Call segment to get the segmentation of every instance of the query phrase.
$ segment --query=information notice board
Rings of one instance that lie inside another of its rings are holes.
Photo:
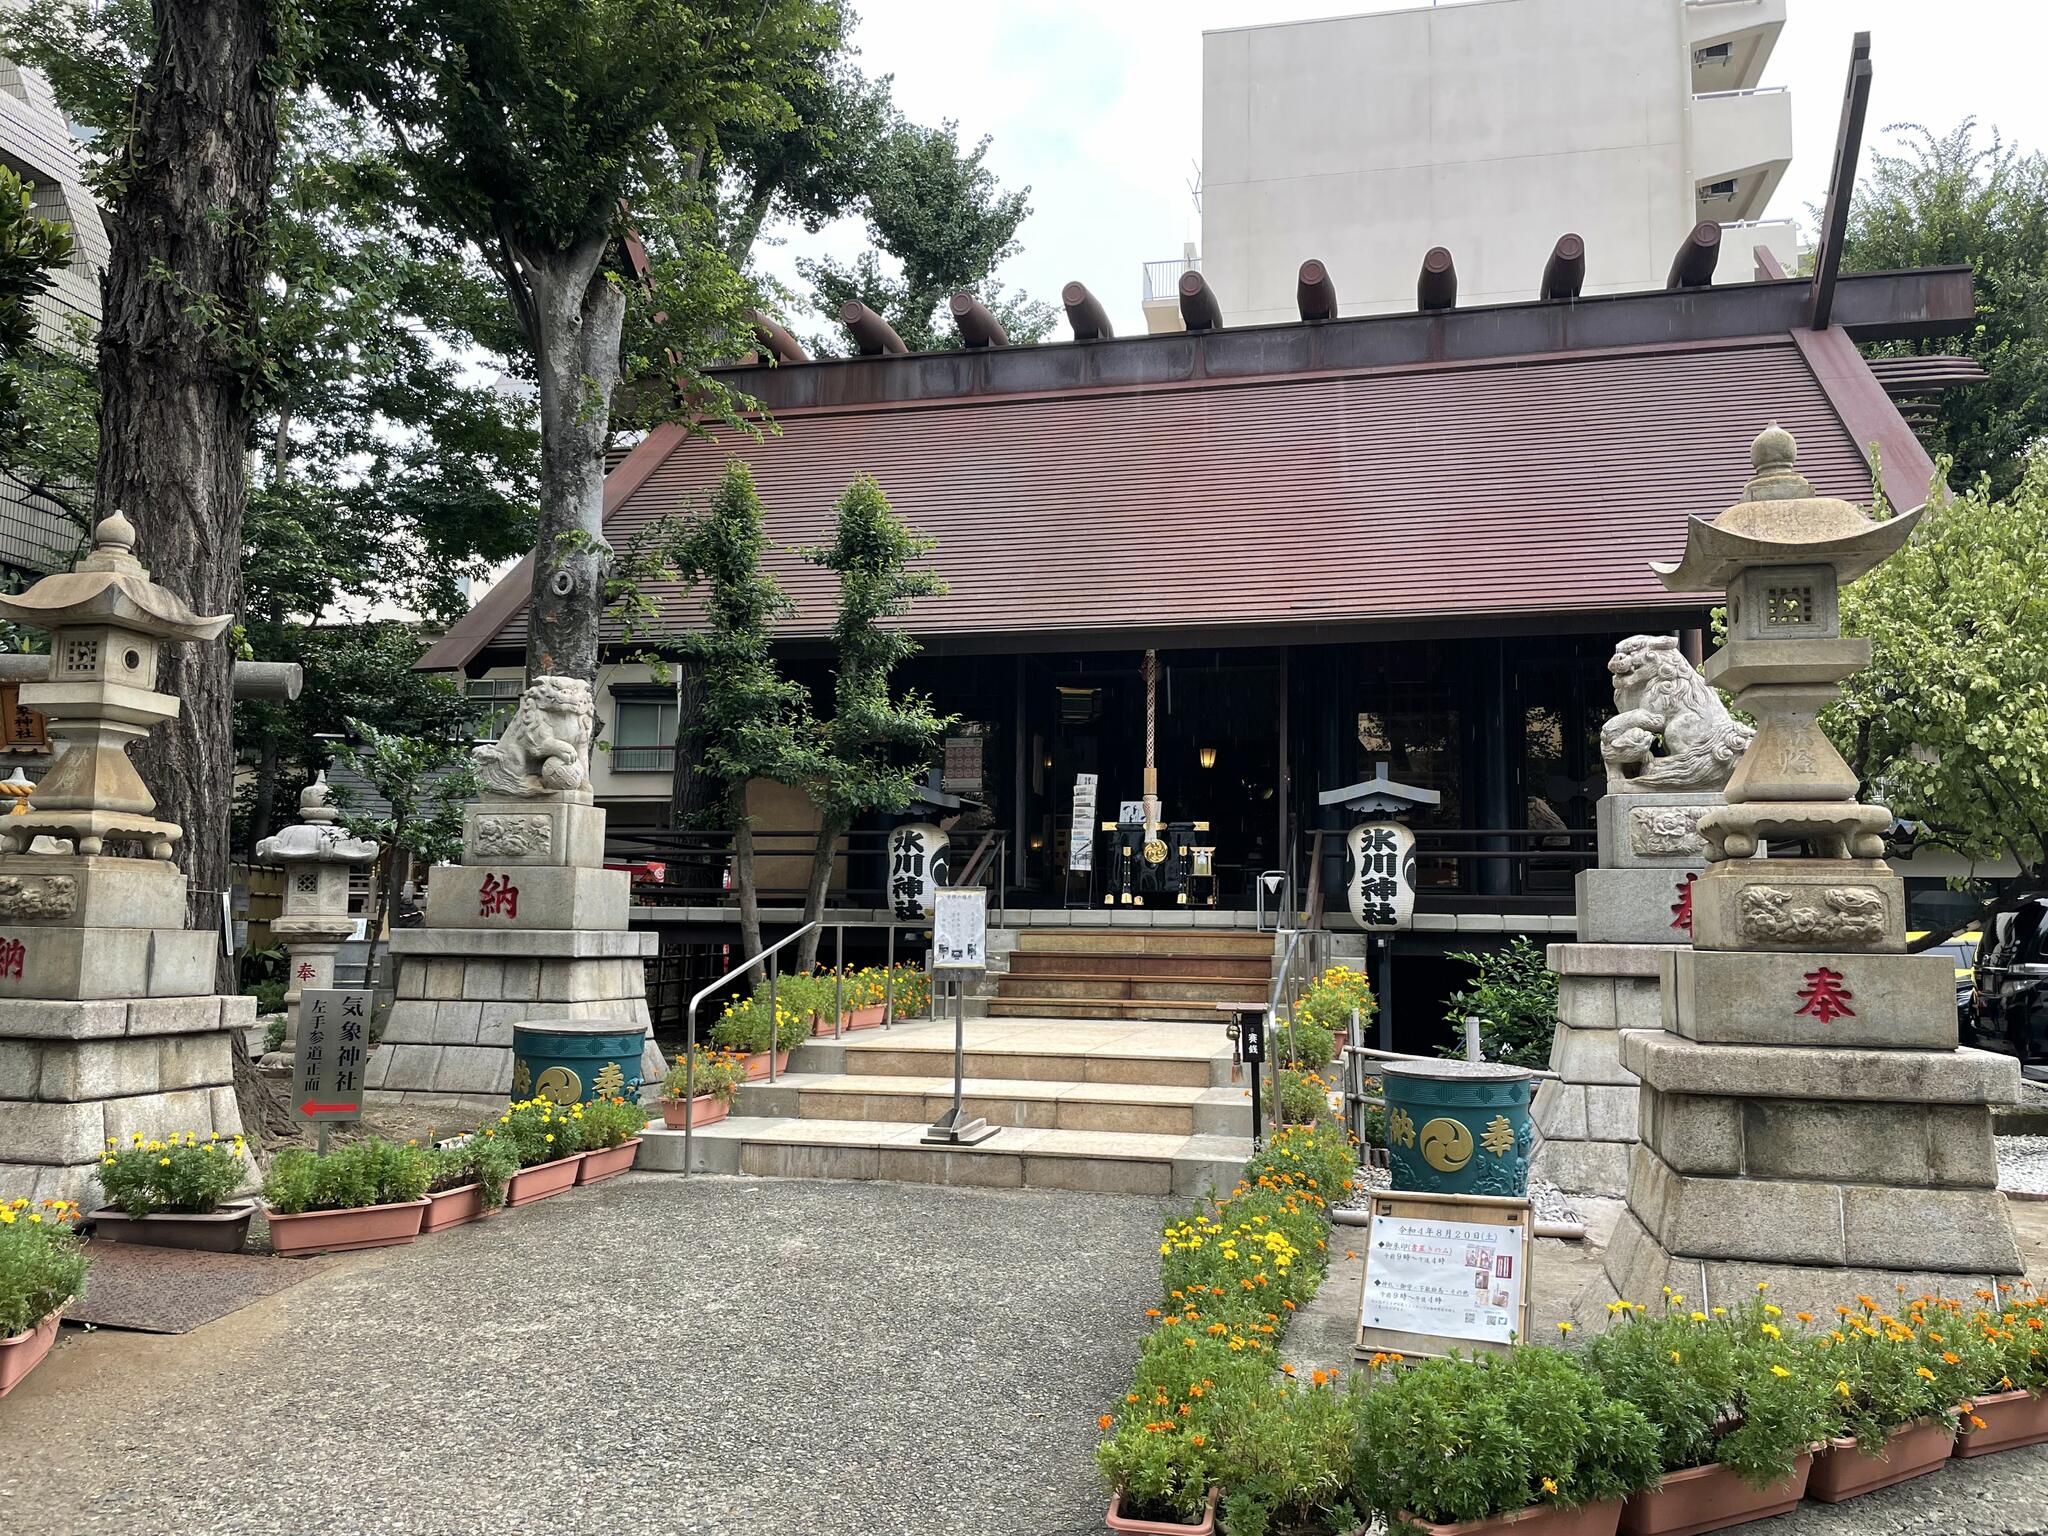
[[[1390,1191],[1371,1201],[1354,1352],[1361,1359],[1382,1351],[1414,1356],[1440,1355],[1455,1347],[1465,1353],[1507,1351],[1517,1339],[1529,1340],[1532,1215],[1527,1199]]]

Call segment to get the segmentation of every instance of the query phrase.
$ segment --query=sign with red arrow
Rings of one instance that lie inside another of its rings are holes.
[[[372,994],[368,988],[305,989],[300,995],[292,1080],[292,1113],[299,1121],[360,1120],[364,1082],[369,1059]]]

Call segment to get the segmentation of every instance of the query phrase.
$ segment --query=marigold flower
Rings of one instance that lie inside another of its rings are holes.
[[[1935,1375],[1931,1370],[1924,1366],[1916,1368],[1916,1375],[1924,1379],[1931,1381],[1935,1379]]]
[[[1559,1485],[1553,1478],[1545,1477],[1541,1481],[1541,1488],[1546,1494],[1555,1495],[1559,1492]]]
[[[1790,1376],[1791,1372],[1786,1368],[1780,1365],[1774,1364],[1770,1367],[1771,1374],[1780,1378],[1786,1378]]]
[[[1099,1428],[1107,1432],[1111,1427],[1114,1421],[1112,1415],[1105,1413],[1099,1416],[1098,1421]]]

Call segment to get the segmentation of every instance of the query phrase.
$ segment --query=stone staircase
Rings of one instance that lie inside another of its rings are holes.
[[[694,1132],[693,1171],[752,1175],[894,1180],[960,1185],[1188,1196],[1233,1182],[1250,1152],[1248,1086],[1231,1083],[1230,1049],[1220,1016],[1210,1011],[1207,1030],[1171,1023],[1055,1019],[969,1020],[966,1030],[964,1109],[1002,1129],[972,1148],[928,1147],[918,1139],[952,1100],[953,1023],[914,1023],[801,1046],[778,1081],[745,1084],[728,1119]],[[682,1171],[683,1133],[655,1128],[649,1130],[638,1164],[641,1169]]]
[[[1103,1020],[1179,1020],[1218,1023],[1218,1003],[1265,1001],[1270,989],[1274,950],[1272,934],[1196,929],[1138,928],[1023,928],[987,1009],[993,1018],[1055,1017]]]

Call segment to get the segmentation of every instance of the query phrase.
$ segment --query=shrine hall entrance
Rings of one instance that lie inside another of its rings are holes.
[[[1195,843],[1213,848],[1216,905],[1234,910],[1253,907],[1256,872],[1285,862],[1287,835],[1283,773],[1287,673],[1284,651],[1160,650],[1153,696],[1153,752],[1164,821],[1209,823]],[[1067,884],[1067,858],[1076,774],[1097,774],[1094,902],[1100,904],[1112,841],[1099,824],[1116,821],[1120,802],[1143,799],[1148,702],[1142,651],[1032,657],[1026,666],[1024,704],[1034,768],[1030,776],[1028,877],[1042,899],[1057,904]],[[1076,903],[1088,897],[1088,875],[1077,871],[1071,882]]]

